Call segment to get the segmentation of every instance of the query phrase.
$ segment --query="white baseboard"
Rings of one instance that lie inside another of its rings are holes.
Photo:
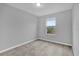
[[[2,53],[13,49],[21,46],[29,43],[38,39],[34,39],[29,41],[16,45],[11,47],[0,51],[0,53]]]
[[[54,41],[53,41],[45,39],[39,39],[42,40],[47,41],[60,44],[70,46],[71,46],[73,45],[65,43]]]

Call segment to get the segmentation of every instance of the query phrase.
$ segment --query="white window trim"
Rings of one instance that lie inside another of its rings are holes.
[[[47,33],[47,24],[48,18],[46,21],[46,35],[53,35],[53,36],[57,34],[53,34]],[[52,17],[50,18],[55,18],[56,20],[56,17]]]

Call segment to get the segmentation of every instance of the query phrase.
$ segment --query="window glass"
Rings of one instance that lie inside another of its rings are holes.
[[[56,18],[48,18],[47,21],[46,26],[47,24],[47,34],[55,34],[56,32]]]

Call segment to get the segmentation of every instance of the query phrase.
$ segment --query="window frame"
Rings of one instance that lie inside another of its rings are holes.
[[[56,21],[56,17],[49,17],[49,18],[47,18],[46,22],[45,26],[46,24],[46,35],[56,35],[56,33],[47,33],[47,23],[49,19],[50,18],[52,18],[52,20],[55,18]],[[56,24],[57,26],[57,21]],[[55,25],[55,27],[56,27],[56,26]]]

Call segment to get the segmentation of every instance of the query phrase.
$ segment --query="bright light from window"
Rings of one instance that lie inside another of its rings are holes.
[[[41,6],[40,3],[36,3],[36,4],[39,8]]]
[[[46,23],[47,27],[47,34],[56,34],[56,18],[48,18],[47,21],[47,25]]]
[[[47,22],[47,26],[56,26],[56,19],[54,18],[49,18]]]

